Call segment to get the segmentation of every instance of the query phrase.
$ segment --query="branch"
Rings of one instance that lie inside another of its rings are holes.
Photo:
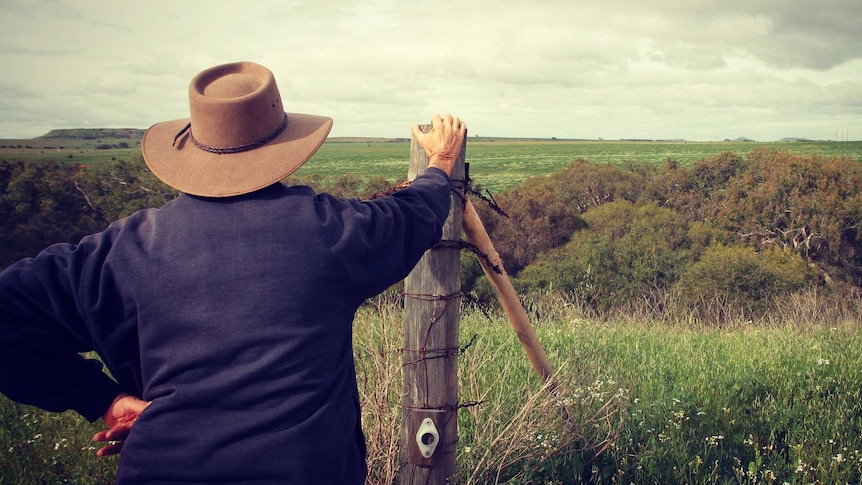
[[[76,189],[83,197],[87,205],[98,217],[101,220],[107,224],[110,224],[111,222],[98,207],[96,207],[88,196],[80,186],[77,181],[74,181],[74,185]]]

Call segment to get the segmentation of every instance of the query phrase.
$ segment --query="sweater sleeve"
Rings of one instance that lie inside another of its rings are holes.
[[[103,372],[101,362],[83,357],[80,353],[93,351],[92,339],[88,333],[76,301],[81,283],[88,277],[82,269],[85,250],[77,245],[57,244],[46,249],[35,258],[19,261],[0,273],[0,392],[16,402],[37,406],[52,412],[75,410],[91,422],[98,420],[122,389]]]
[[[364,298],[372,297],[408,275],[427,249],[440,240],[443,226],[450,210],[451,200],[451,187],[449,179],[442,170],[430,168],[407,187],[389,196],[362,203],[356,202],[352,208],[353,216],[346,219],[345,245],[350,247],[349,278],[356,287],[362,288]]]

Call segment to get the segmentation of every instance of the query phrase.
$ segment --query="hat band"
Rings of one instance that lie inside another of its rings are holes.
[[[188,123],[174,138],[173,147],[177,139],[183,135],[188,130],[191,142],[198,148],[211,153],[220,154],[230,154],[243,152],[251,150],[261,146],[271,141],[284,131],[288,124],[288,116],[285,112],[282,122],[274,131],[257,141],[248,144],[230,147],[216,147],[207,145],[200,142],[195,138],[191,129],[191,123]]]

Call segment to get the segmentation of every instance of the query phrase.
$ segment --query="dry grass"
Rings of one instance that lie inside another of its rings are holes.
[[[462,335],[480,332],[461,340],[474,342],[459,359],[460,402],[469,404],[459,410],[459,436],[456,483],[499,483],[531,476],[556,460],[566,462],[567,466],[583,468],[614,441],[623,426],[622,411],[626,404],[626,390],[615,386],[615,382],[580,364],[570,363],[561,367],[557,373],[558,387],[553,390],[533,375],[526,357],[510,329],[477,313],[464,312],[461,323]],[[398,479],[399,457],[401,375],[402,317],[398,300],[381,298],[359,311],[356,328],[355,343],[364,428],[368,444],[369,484],[389,484]]]

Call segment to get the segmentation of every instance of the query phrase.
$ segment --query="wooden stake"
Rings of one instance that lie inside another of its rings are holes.
[[[404,287],[404,346],[402,360],[403,385],[400,460],[401,465],[400,480],[401,485],[426,484],[445,484],[454,473],[457,442],[458,375],[457,371],[459,315],[460,309],[460,251],[456,248],[435,248],[427,252],[405,280]],[[460,241],[462,230],[463,200],[463,181],[459,190],[462,194],[452,194],[452,208],[443,229],[443,239]],[[412,180],[425,171],[429,160],[414,138],[411,145],[411,158],[408,179]],[[465,176],[464,164],[466,139],[451,179],[462,182]],[[422,130],[428,132],[432,126],[424,125]]]
[[[467,199],[463,217],[463,227],[469,242],[476,246],[478,250],[487,256],[491,263],[499,268],[499,274],[482,258],[478,258],[482,268],[492,285],[526,353],[534,368],[545,383],[549,383],[551,390],[555,390],[557,386],[553,375],[553,371],[518,296],[508,276],[498,253],[492,243],[482,222],[472,203]]]

